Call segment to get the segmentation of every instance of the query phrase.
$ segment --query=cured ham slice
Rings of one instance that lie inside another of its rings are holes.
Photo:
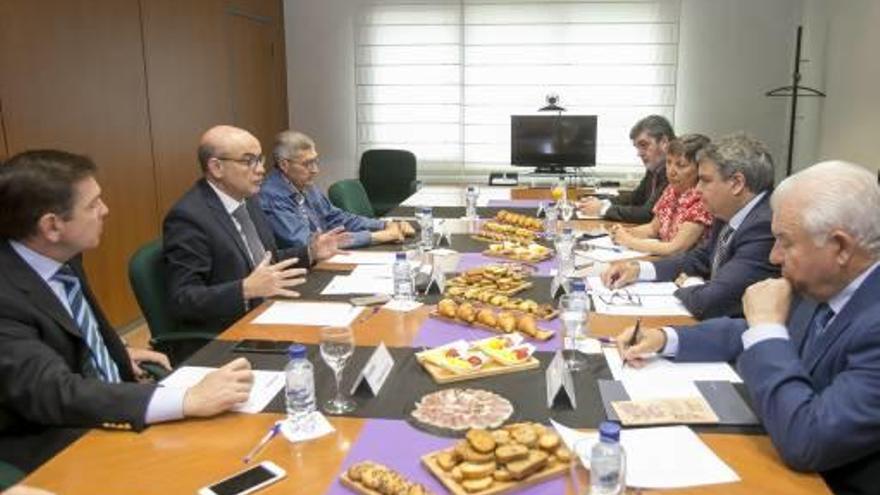
[[[514,409],[511,403],[503,397],[488,391],[477,389],[465,389],[454,388],[437,391],[423,396],[417,403],[412,415],[417,421],[430,426],[458,431],[474,428],[488,429],[500,427],[512,414]]]

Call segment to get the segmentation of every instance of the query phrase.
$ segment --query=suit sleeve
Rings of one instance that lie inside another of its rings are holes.
[[[877,419],[880,408],[880,324],[859,329],[861,338],[848,346],[846,368],[834,377],[833,382],[818,392],[790,340],[772,339],[755,344],[742,354],[738,362],[738,369],[748,387],[754,406],[774,444],[787,464],[794,469],[804,471],[825,471],[850,463],[876,450],[880,440],[880,431],[877,427]]]
[[[651,174],[646,174],[637,187],[631,194],[627,200],[619,199],[612,200],[612,204],[603,216],[607,220],[642,224],[651,222],[654,216],[653,211],[654,205],[659,197],[659,193],[649,197],[649,185],[652,179]]]
[[[675,357],[676,362],[733,362],[742,351],[742,335],[747,329],[747,324],[744,319],[723,317],[708,320],[692,326],[682,327],[675,327],[678,338],[678,352]]]
[[[12,318],[0,318],[0,347],[4,348],[0,356],[0,402],[28,421],[50,426],[100,427],[106,423],[127,424],[137,431],[145,428],[145,412],[156,386],[127,382],[110,384],[97,379],[86,378],[72,371],[62,357],[53,349],[41,341],[39,333],[36,329]],[[3,314],[12,314],[4,309]]]
[[[165,263],[171,310],[181,320],[202,320],[206,314],[219,318],[234,318],[242,314],[245,309],[242,280],[235,280],[209,285],[212,266],[211,245],[205,233],[196,223],[178,211],[172,210],[166,218],[164,226],[163,253]]]

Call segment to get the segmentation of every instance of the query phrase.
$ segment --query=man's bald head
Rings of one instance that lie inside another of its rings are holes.
[[[201,136],[197,153],[199,162],[203,173],[207,171],[210,159],[223,156],[228,156],[232,151],[252,147],[255,142],[258,147],[259,143],[256,137],[246,130],[237,127],[226,125],[218,125],[209,129]]]

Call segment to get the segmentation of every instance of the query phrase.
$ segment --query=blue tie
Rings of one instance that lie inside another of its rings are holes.
[[[832,308],[826,303],[820,303],[817,307],[807,331],[804,342],[802,356],[807,355],[811,348],[817,341],[835,314]]]
[[[69,306],[75,322],[81,331],[89,349],[92,363],[102,379],[106,382],[114,383],[121,382],[119,371],[116,364],[112,359],[99,331],[97,321],[88,303],[84,297],[80,280],[68,265],[63,265],[52,278],[62,283],[66,293]]]

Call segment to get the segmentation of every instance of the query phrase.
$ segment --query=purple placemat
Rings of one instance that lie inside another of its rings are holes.
[[[425,347],[430,348],[440,346],[459,339],[474,340],[495,336],[500,334],[491,331],[456,323],[449,322],[429,317],[422,324],[411,345],[415,348]],[[528,339],[527,342],[532,343],[538,351],[554,352],[561,348],[561,320],[557,318],[550,321],[538,320],[539,327],[554,330],[555,334],[552,338],[544,342]]]
[[[513,260],[507,260],[500,258],[486,256],[480,253],[461,253],[456,270],[460,272],[488,264],[494,264],[508,262],[517,262]],[[552,276],[551,269],[555,268],[557,263],[555,256],[548,260],[537,263],[528,263],[538,268],[534,275],[547,277]]]
[[[411,481],[422,483],[437,495],[449,493],[420,462],[421,457],[430,452],[449,447],[458,441],[454,439],[436,437],[413,428],[404,421],[396,420],[370,419],[365,424],[342,465],[342,471],[359,461],[370,460],[383,464],[397,471]],[[519,493],[524,493],[546,495],[563,493],[565,489],[565,477],[559,477],[529,488]],[[331,495],[350,495],[354,493],[342,485],[337,479],[331,486],[327,493]]]
[[[527,208],[532,207],[537,208],[542,201],[537,199],[510,199],[506,200],[498,199],[491,199],[487,202],[487,206],[492,207],[507,207],[514,208],[518,207],[523,208]],[[543,202],[549,202],[548,200]]]

